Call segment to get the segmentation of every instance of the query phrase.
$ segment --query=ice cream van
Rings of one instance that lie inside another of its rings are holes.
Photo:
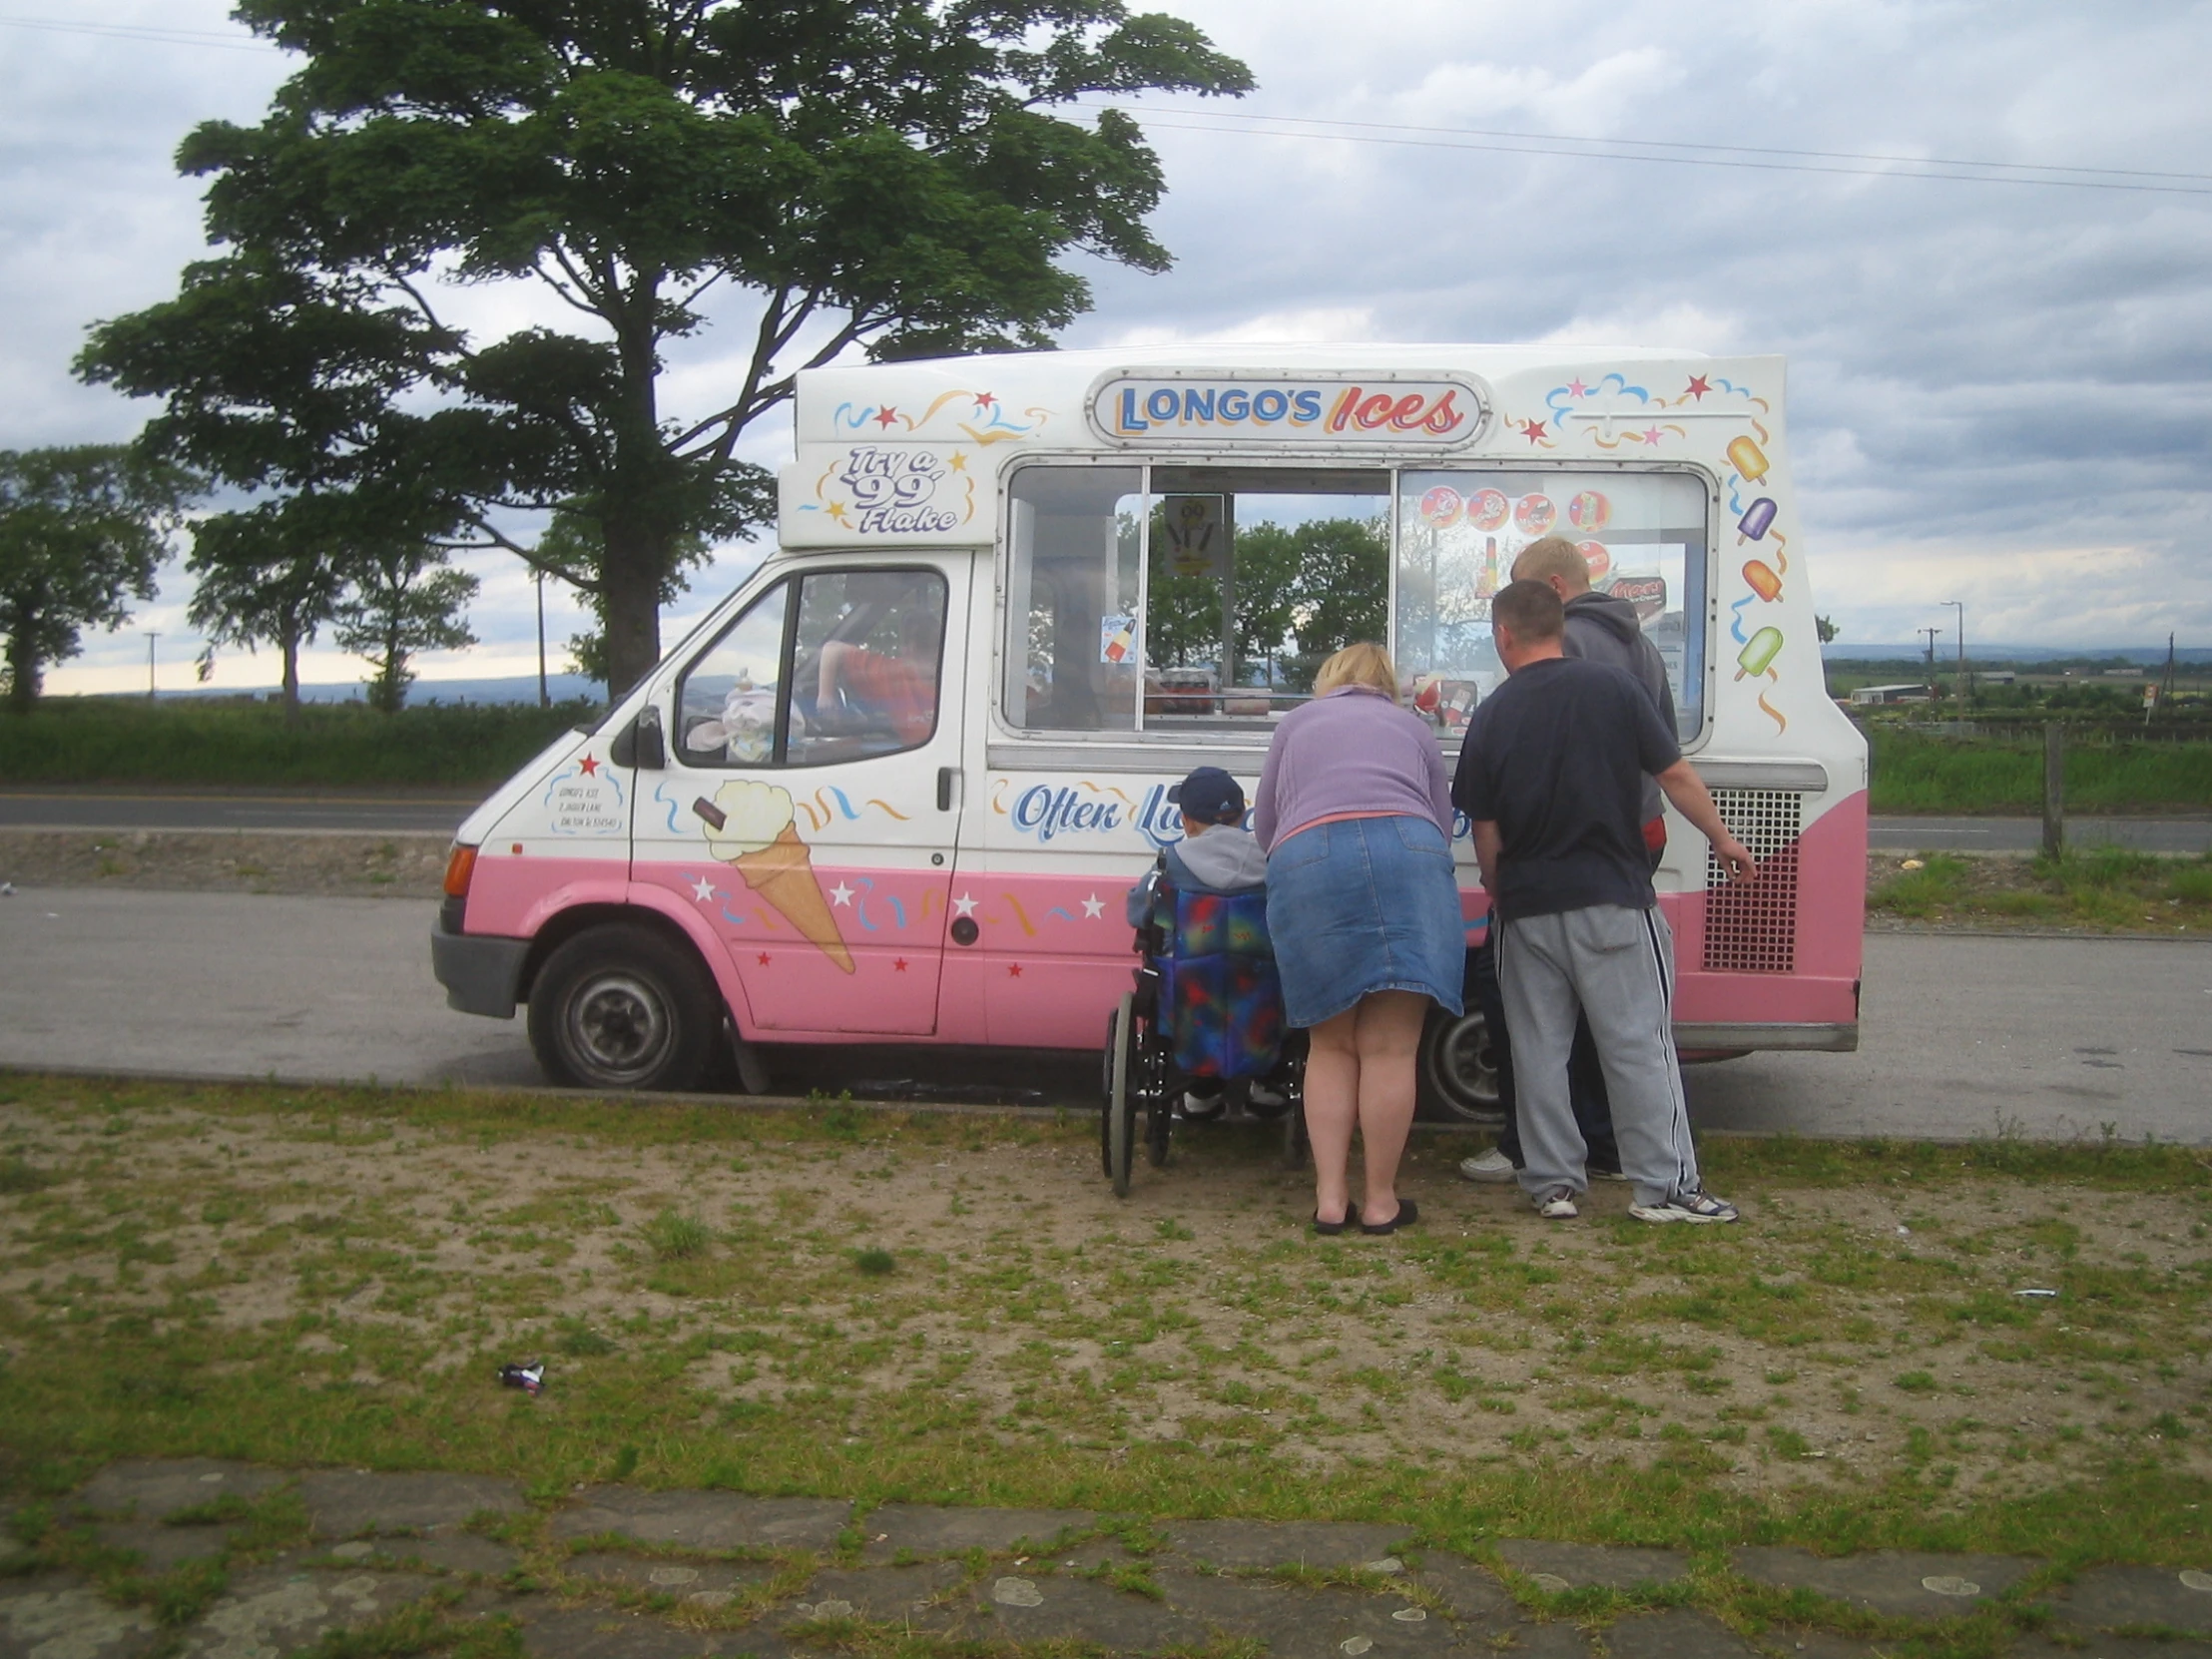
[[[941,1044],[1096,1050],[1133,965],[1122,895],[1180,829],[1166,789],[1201,762],[1256,783],[1275,720],[1307,698],[1320,657],[1355,638],[1386,638],[1409,700],[1453,760],[1467,713],[1499,678],[1487,610],[1521,546],[1555,531],[1578,542],[1598,588],[1629,600],[1669,666],[1683,747],[1759,864],[1757,879],[1730,885],[1695,830],[1673,819],[1656,883],[1678,943],[1677,1041],[1688,1052],[1854,1048],[1857,1038],[1867,812],[1865,744],[1825,692],[1804,536],[1790,479],[1781,360],[1574,346],[1177,346],[829,367],[801,373],[775,552],[596,727],[558,741],[468,818],[454,847],[432,957],[453,1008],[508,1019],[521,1005],[542,1067],[561,1084],[683,1090],[721,1068],[765,1088],[764,1048],[785,1044]],[[1488,1043],[1473,1011],[1431,1021],[1421,1071],[1429,1110],[1477,1116],[1495,1102]],[[1460,825],[1461,908],[1470,945],[1483,935],[1487,902]]]

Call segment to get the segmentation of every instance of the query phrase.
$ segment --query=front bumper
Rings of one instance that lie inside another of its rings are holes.
[[[495,1018],[512,1019],[520,994],[521,981],[532,941],[525,939],[452,933],[439,929],[432,932],[432,966],[437,981],[446,987],[448,1006],[454,1010]]]

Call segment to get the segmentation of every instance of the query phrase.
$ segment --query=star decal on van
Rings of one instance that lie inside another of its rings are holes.
[[[979,902],[970,895],[964,893],[953,900],[955,917],[973,916]]]
[[[1103,919],[1104,901],[1098,898],[1095,891],[1082,901],[1086,919]]]

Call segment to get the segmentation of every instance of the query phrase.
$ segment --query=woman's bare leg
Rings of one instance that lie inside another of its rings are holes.
[[[1344,1220],[1349,1206],[1349,1158],[1354,1126],[1360,1110],[1361,1068],[1357,1033],[1363,1002],[1310,1029],[1305,1082],[1305,1114],[1316,1175],[1316,1217],[1323,1222],[1334,1223]]]
[[[1414,1112],[1416,1058],[1429,998],[1417,992],[1386,990],[1368,994],[1358,1006],[1355,1037],[1358,1117],[1364,1147],[1366,1180],[1361,1209],[1364,1223],[1385,1223],[1397,1214],[1395,1178]]]

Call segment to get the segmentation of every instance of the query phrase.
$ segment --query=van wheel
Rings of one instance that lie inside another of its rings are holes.
[[[557,948],[538,972],[529,1001],[527,1029],[543,1071],[557,1084],[591,1088],[685,1091],[699,1086],[712,1059],[721,1010],[714,988],[689,953],[652,930],[634,925],[612,924],[586,929]]]
[[[1419,1061],[1421,1093],[1436,1116],[1493,1127],[1501,1121],[1496,1060],[1483,1014],[1471,1005],[1463,1014],[1455,1017],[1434,1009],[1424,1030]]]

